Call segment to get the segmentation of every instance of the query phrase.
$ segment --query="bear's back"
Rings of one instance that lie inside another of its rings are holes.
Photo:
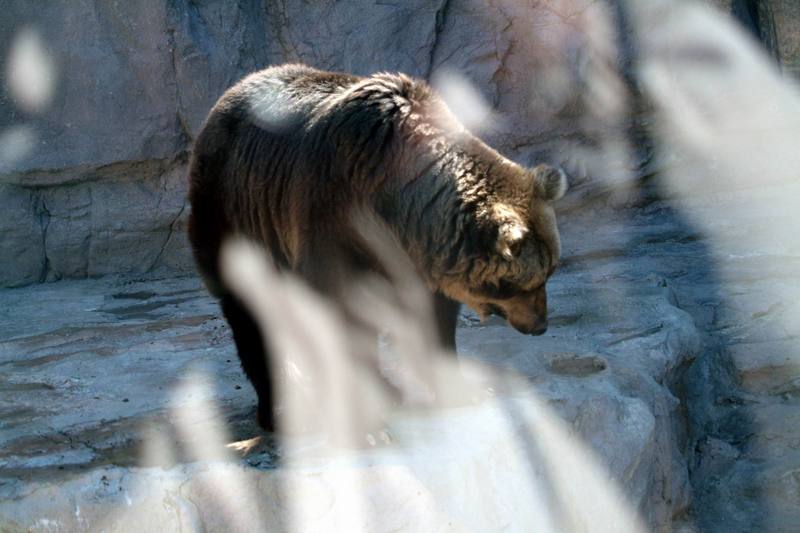
[[[320,71],[304,65],[292,64],[270,68],[251,74],[229,89],[220,99],[211,112],[209,122],[215,118],[239,121],[239,124],[252,123],[268,131],[279,133],[285,133],[304,124],[314,111],[328,99],[344,91],[362,78],[346,74]]]
[[[320,158],[304,145],[313,140],[307,128],[309,122],[328,101],[364,79],[353,75],[320,71],[303,65],[281,65],[251,74],[226,91],[212,109],[195,141],[189,170],[191,214],[189,233],[197,262],[210,288],[218,283],[218,255],[223,239],[236,233],[264,243],[278,264],[288,264],[296,254],[298,243],[293,240],[307,216],[299,206],[311,209],[310,197],[324,187],[325,176],[313,168]]]
[[[196,140],[190,168],[190,237],[198,265],[216,279],[218,252],[224,238],[236,234],[261,243],[271,253],[277,265],[295,268],[314,245],[348,249],[347,255],[364,255],[350,250],[359,238],[353,235],[349,220],[354,208],[360,209],[390,191],[403,189],[407,182],[432,170],[438,153],[430,139],[439,135],[438,123],[444,109],[425,82],[399,74],[381,73],[366,77],[320,71],[303,65],[284,65],[252,73],[228,90],[214,106]]]

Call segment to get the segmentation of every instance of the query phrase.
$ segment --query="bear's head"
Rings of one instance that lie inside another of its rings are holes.
[[[505,318],[512,327],[525,334],[541,335],[547,328],[547,300],[545,284],[555,269],[560,256],[560,243],[553,203],[564,195],[567,189],[567,179],[562,169],[542,164],[530,169],[523,169],[510,161],[505,174],[499,181],[506,184],[513,182],[515,186],[497,187],[477,211],[475,220],[484,238],[478,253],[456,262],[462,266],[450,274],[440,288],[444,293],[476,310],[482,318],[494,314]]]
[[[547,329],[547,301],[545,283],[552,274],[560,257],[560,243],[553,203],[565,194],[568,180],[561,169],[545,164],[527,169],[507,159],[473,135],[462,125],[442,99],[427,84],[406,77],[381,74],[366,80],[337,101],[356,105],[361,119],[369,115],[374,126],[362,129],[375,137],[390,116],[395,127],[382,143],[388,161],[383,168],[404,177],[389,181],[388,194],[381,197],[379,210],[394,228],[430,288],[471,307],[483,317],[492,314],[503,316],[519,332],[540,335]]]

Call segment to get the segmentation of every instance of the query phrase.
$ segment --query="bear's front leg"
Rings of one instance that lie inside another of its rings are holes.
[[[456,326],[461,304],[436,291],[433,295],[433,305],[440,341],[445,348],[456,352]]]

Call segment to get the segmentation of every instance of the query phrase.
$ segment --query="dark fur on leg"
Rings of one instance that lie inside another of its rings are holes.
[[[456,351],[456,326],[461,304],[439,293],[435,293],[433,297],[434,301],[434,313],[436,318],[440,341],[445,348]]]
[[[231,328],[242,367],[255,389],[258,399],[258,423],[265,431],[275,431],[273,387],[267,351],[258,325],[249,311],[233,295],[224,295],[220,302],[223,313]]]

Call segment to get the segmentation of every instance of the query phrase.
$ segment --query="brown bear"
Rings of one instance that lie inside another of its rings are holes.
[[[317,70],[304,65],[294,64],[273,67],[251,74],[229,89],[215,104],[195,142],[189,170],[191,212],[189,236],[198,268],[211,292],[220,299],[223,312],[230,325],[241,362],[259,397],[259,423],[268,430],[273,428],[271,381],[263,339],[252,316],[222,282],[219,270],[219,252],[226,237],[242,236],[262,244],[278,267],[295,271],[319,289],[326,291],[325,273],[330,271],[332,258],[347,259],[348,267],[378,268],[350,223],[353,209],[367,209],[374,213],[397,238],[432,293],[440,336],[445,345],[454,349],[459,301],[483,315],[499,314],[521,333],[539,335],[548,327],[545,282],[555,269],[561,249],[552,202],[564,195],[567,185],[563,171],[543,163],[529,169],[510,161],[468,132],[454,117],[440,97],[425,82],[400,74],[381,73],[366,77]]]

